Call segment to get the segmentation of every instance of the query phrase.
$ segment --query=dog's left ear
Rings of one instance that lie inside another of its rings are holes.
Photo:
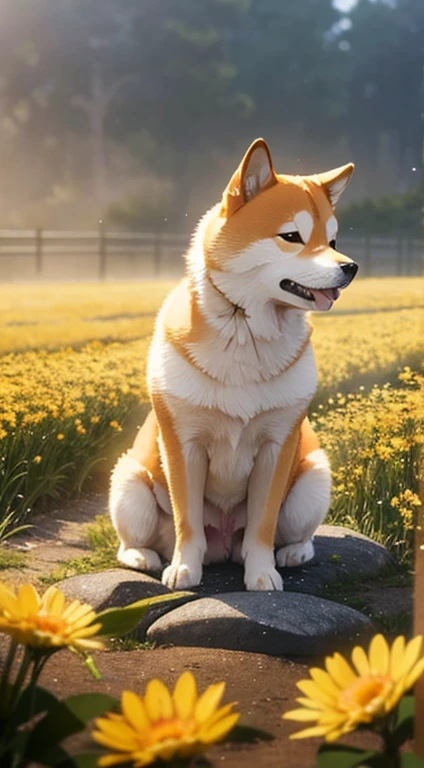
[[[335,206],[348,183],[354,169],[354,163],[350,163],[346,165],[317,175],[319,182],[324,189],[333,207]]]
[[[233,175],[223,194],[221,215],[228,218],[238,211],[241,207],[255,197],[264,190],[278,183],[273,166],[270,151],[264,139],[259,138],[254,141],[247,151],[241,163]]]

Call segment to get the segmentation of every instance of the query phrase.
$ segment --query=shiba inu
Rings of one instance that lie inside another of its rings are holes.
[[[171,562],[163,571],[162,582],[172,588],[186,588],[200,584],[203,563],[229,559],[244,563],[244,583],[248,590],[281,590],[284,584],[276,566],[295,566],[314,557],[313,534],[324,518],[330,502],[331,479],[328,461],[307,419],[307,409],[317,387],[317,375],[310,339],[309,310],[327,311],[356,274],[358,265],[336,250],[337,221],[333,210],[353,171],[352,163],[328,172],[307,177],[276,174],[267,144],[260,138],[251,145],[218,203],[201,219],[186,256],[187,275],[168,296],[159,312],[148,361],[148,383],[152,408],[131,449],[118,460],[111,477],[110,514],[120,540],[118,560],[130,567],[142,570],[161,570],[163,559]]]

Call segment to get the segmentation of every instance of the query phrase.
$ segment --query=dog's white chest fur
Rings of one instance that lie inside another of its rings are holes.
[[[316,387],[316,371],[312,351],[310,346],[301,357],[285,371],[267,381],[248,382],[243,386],[229,386],[211,379],[204,374],[194,369],[183,359],[173,354],[167,355],[160,367],[167,387],[167,401],[171,410],[179,438],[183,445],[192,442],[205,447],[208,457],[208,471],[205,488],[205,499],[224,510],[228,510],[247,498],[248,485],[255,459],[261,447],[266,443],[283,445],[294,424],[305,409]]]

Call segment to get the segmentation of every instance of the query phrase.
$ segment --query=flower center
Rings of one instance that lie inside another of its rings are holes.
[[[60,616],[55,616],[38,614],[34,619],[34,624],[37,631],[53,634],[64,634],[68,627],[67,621]]]
[[[165,740],[172,739],[179,740],[192,734],[196,728],[194,720],[185,721],[185,722],[177,718],[159,720],[154,723],[148,733],[148,740],[149,746]]]
[[[393,686],[393,682],[389,677],[381,675],[372,675],[368,676],[359,677],[355,682],[340,694],[339,701],[340,706],[343,710],[348,711],[363,710],[368,713],[373,714],[384,713],[384,701]]]

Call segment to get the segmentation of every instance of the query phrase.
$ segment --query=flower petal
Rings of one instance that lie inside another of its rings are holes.
[[[82,627],[78,628],[72,627],[68,630],[68,634],[69,638],[76,637],[90,637],[98,632],[102,625],[99,623],[97,624],[91,624],[86,627]]]
[[[299,690],[307,696],[314,702],[315,700],[330,708],[336,706],[336,698],[328,693],[327,691],[323,691],[313,680],[303,680],[296,683]]]
[[[19,604],[17,599],[13,592],[7,588],[4,584],[0,583],[0,611],[7,611],[14,616],[17,612],[19,608]]]
[[[86,612],[79,614],[76,618],[72,618],[72,620],[67,620],[70,625],[74,631],[91,624],[96,618],[96,613],[92,609],[84,611]]]
[[[369,661],[371,674],[387,675],[389,671],[390,659],[390,654],[387,642],[382,634],[377,634],[372,639],[369,648]]]
[[[405,636],[398,636],[394,641],[391,649],[390,668],[390,675],[395,682],[398,678],[398,671],[401,665],[405,650]]]
[[[211,727],[214,723],[230,714],[235,706],[236,702],[232,702],[220,708],[208,719],[206,724],[205,724],[207,728]]]
[[[199,698],[195,705],[194,714],[196,723],[203,724],[215,711],[219,705],[225,690],[225,681],[209,686]]]
[[[41,603],[42,607],[46,610],[49,615],[60,616],[62,615],[65,605],[65,596],[63,592],[57,588],[52,585],[45,593],[42,598]]]
[[[96,718],[95,725],[99,730],[93,732],[92,736],[99,740],[97,736],[101,735],[103,739],[106,738],[110,741],[106,746],[111,746],[119,750],[127,751],[132,751],[139,748],[139,739],[129,724],[123,718],[120,722],[106,718]]]
[[[120,754],[103,755],[98,758],[97,765],[101,768],[106,768],[109,766],[116,765],[122,763],[128,762],[128,754],[124,753]]]
[[[92,731],[92,738],[98,743],[115,750],[121,751],[126,754],[128,760],[128,753],[130,753],[140,746],[135,742],[131,744],[127,739],[119,739],[116,734],[100,731]]]
[[[326,710],[326,706],[321,702],[316,701],[306,698],[302,697],[298,697],[297,699],[296,697],[296,702],[307,708],[312,709],[320,710],[321,712],[325,710]]]
[[[360,676],[369,676],[370,672],[370,668],[368,656],[363,648],[357,645],[353,650],[352,655],[352,661],[357,671]]]
[[[293,739],[307,738],[323,736],[328,732],[329,728],[328,726],[317,725],[319,726],[314,726],[292,734],[288,738]]]
[[[352,684],[357,678],[351,667],[343,656],[339,653],[335,653],[332,657],[327,657],[325,661],[326,667],[328,672],[340,688],[345,688]]]
[[[146,712],[146,709],[143,701],[136,693],[129,691],[123,691],[121,698],[121,707],[124,717],[133,728],[138,732],[147,730],[151,724]]]
[[[423,640],[422,636],[417,636],[407,643],[402,661],[400,663],[397,670],[397,676],[398,680],[402,676],[408,674],[417,661],[420,655]]]
[[[199,738],[202,743],[209,744],[223,739],[232,729],[240,718],[240,713],[233,713],[215,722],[211,727],[207,724],[203,727],[199,733]]]
[[[327,672],[322,669],[318,668],[311,668],[309,671],[311,677],[321,689],[325,691],[330,694],[330,696],[338,697],[340,693],[340,688],[336,685],[334,681]]]
[[[191,671],[185,671],[180,677],[176,683],[173,694],[173,700],[176,713],[181,720],[187,720],[193,713],[197,698],[197,688],[195,678]]]
[[[162,719],[167,719],[172,718],[174,714],[174,710],[171,696],[168,690],[162,681],[158,679],[151,679],[147,685],[144,700],[147,715],[152,722]]]
[[[79,600],[75,599],[69,603],[66,607],[63,612],[63,618],[71,622],[74,617],[75,612],[81,608],[81,604]],[[90,608],[91,610],[91,605]]]
[[[301,722],[311,721],[320,719],[319,718],[322,712],[310,710],[303,708],[292,710],[283,714],[281,719],[293,720]]]
[[[420,659],[409,673],[405,680],[405,689],[404,687],[405,692],[409,690],[421,676],[424,671],[424,658]]]
[[[105,646],[104,643],[98,640],[93,640],[89,638],[77,638],[67,645],[71,647],[79,648],[83,650],[104,650]]]
[[[32,615],[37,614],[41,603],[40,597],[32,584],[24,584],[19,588],[18,595],[19,606],[22,617],[28,617]]]

